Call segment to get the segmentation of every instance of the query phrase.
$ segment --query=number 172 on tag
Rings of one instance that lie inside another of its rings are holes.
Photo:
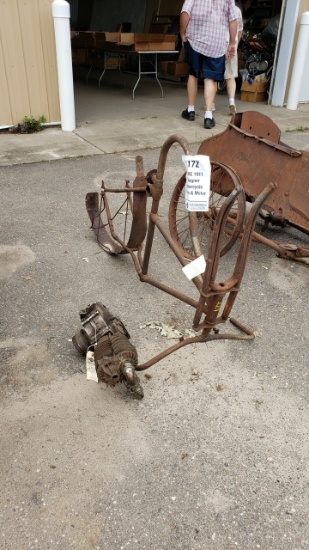
[[[185,165],[186,169],[185,201],[187,211],[209,211],[210,182],[211,168],[209,157],[204,155],[197,155],[191,156],[187,155],[183,155],[182,160]]]

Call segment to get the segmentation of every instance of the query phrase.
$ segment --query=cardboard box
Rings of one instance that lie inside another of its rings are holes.
[[[124,49],[130,51],[165,51],[163,50],[171,51],[175,49],[175,45],[177,37],[176,35],[159,34],[151,33],[121,33],[120,40],[117,45],[119,49]]]
[[[260,20],[259,23],[261,27],[266,27],[268,24],[270,19],[268,18],[264,18]]]
[[[189,66],[187,62],[170,61],[168,64],[167,71],[169,75],[176,76],[188,76],[189,74]]]
[[[165,74],[168,74],[168,61],[163,61],[158,63],[158,72]]]
[[[72,49],[72,64],[75,65],[88,65],[89,63],[88,53],[86,49]]]
[[[120,36],[121,36],[120,32],[95,32],[95,47],[100,48],[116,48],[116,44],[120,41]]]
[[[119,55],[111,56],[113,57],[108,57],[108,59],[104,59],[104,55],[103,54],[99,54],[98,50],[95,50],[89,53],[89,65],[94,68],[104,69],[119,69],[122,60],[121,59]]]
[[[150,50],[155,50],[159,51],[166,50],[168,51],[175,50],[175,46],[177,38],[177,35],[171,34],[150,34],[149,49]]]
[[[158,63],[158,72],[172,76],[188,76],[189,72],[189,66],[187,62],[169,61],[163,61]]]
[[[95,32],[91,31],[83,31],[84,40],[84,44],[86,48],[91,48],[95,47]]]
[[[251,85],[247,82],[243,82],[241,86],[241,93],[240,100],[243,101],[255,102],[264,101],[267,99],[267,83],[265,79],[255,79]]]
[[[94,32],[93,31],[76,33],[74,40],[76,45],[75,47],[95,47],[99,49],[116,50],[122,49],[126,51],[161,51],[165,50],[169,51],[174,50],[177,37],[176,35],[159,34],[151,33],[132,33],[110,32]]]
[[[164,51],[174,51],[175,49],[175,45],[177,37],[176,35],[164,35],[167,36],[173,36],[175,40],[171,41],[165,41],[165,40],[161,42],[150,42],[149,45],[149,50]]]
[[[72,47],[77,49],[78,48],[91,48],[95,46],[95,33],[92,31],[76,31],[73,36],[71,36]]]

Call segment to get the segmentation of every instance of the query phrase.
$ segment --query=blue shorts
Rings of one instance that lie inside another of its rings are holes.
[[[224,80],[225,64],[225,55],[217,58],[208,57],[195,51],[187,40],[184,44],[186,54],[186,58],[188,62],[189,66],[189,74],[199,79],[201,73],[203,78],[207,78],[211,79],[215,81],[220,81]]]

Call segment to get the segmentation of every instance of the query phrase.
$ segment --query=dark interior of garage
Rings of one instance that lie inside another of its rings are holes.
[[[115,31],[119,24],[125,24],[129,32],[168,32],[173,31],[183,4],[183,0],[143,0],[133,0],[129,3],[125,0],[113,0],[112,4],[110,0],[70,0],[72,27],[77,30]],[[237,3],[242,10],[245,28],[257,32],[263,29],[270,18],[280,13],[283,0],[242,0]]]
[[[125,0],[114,0],[112,4],[109,0],[69,0],[71,11],[73,65],[94,70],[119,69],[137,72],[137,58],[126,56],[117,59],[116,54],[107,56],[102,54],[102,40],[110,39],[114,32],[113,40],[120,46],[124,45],[128,50],[142,48],[151,49],[151,45],[146,46],[144,41],[151,41],[151,37],[162,35],[161,44],[152,41],[153,49],[165,49],[172,50],[177,53],[159,55],[160,61],[157,71],[163,76],[181,80],[185,79],[188,74],[188,67],[185,61],[179,36],[179,16],[184,0],[133,0],[129,3]],[[282,0],[242,0],[236,3],[242,11],[244,27],[243,36],[238,50],[239,64],[239,70],[250,67],[249,71],[252,78],[259,74],[272,70],[279,28]],[[130,38],[131,42],[140,41],[129,48],[127,42]],[[237,84],[241,83],[241,75]]]

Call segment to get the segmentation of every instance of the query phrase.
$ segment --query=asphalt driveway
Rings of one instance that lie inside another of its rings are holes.
[[[232,314],[253,329],[257,338],[252,342],[226,341],[188,346],[140,375],[145,394],[143,401],[132,400],[120,385],[114,389],[86,380],[84,359],[77,353],[70,340],[79,326],[78,312],[88,304],[100,300],[124,321],[142,362],[166,347],[171,342],[145,324],[151,321],[167,323],[181,331],[192,328],[192,308],[139,281],[129,257],[114,258],[105,254],[94,241],[85,209],[85,192],[99,189],[102,180],[113,185],[134,177],[136,151],[2,167],[0,272],[2,305],[0,350],[1,438],[1,548],[7,550],[48,549],[229,550],[233,548],[273,550],[309,550],[308,505],[308,288],[309,268],[277,258],[274,251],[256,243],[252,247],[242,286]],[[180,288],[190,287],[165,243],[157,235],[151,268],[155,274]],[[161,213],[165,222],[172,188],[184,170],[176,148],[169,156]],[[146,170],[157,167],[158,149],[137,152],[144,155]],[[284,241],[306,242],[292,229],[285,230]],[[226,268],[233,264],[233,252],[226,256]],[[281,239],[277,228],[271,234]]]

